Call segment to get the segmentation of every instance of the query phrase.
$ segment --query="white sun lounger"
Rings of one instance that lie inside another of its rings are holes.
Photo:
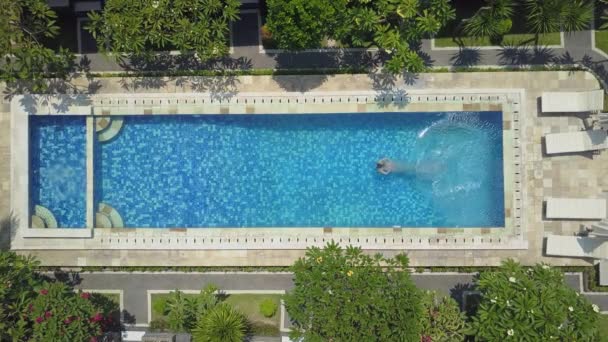
[[[542,112],[547,113],[589,112],[600,111],[603,109],[604,95],[604,91],[600,89],[599,90],[572,92],[546,92],[542,93],[541,104]]]
[[[606,218],[607,208],[607,204],[606,199],[602,198],[596,199],[574,198],[556,198],[550,197],[545,199],[546,203],[546,217],[549,219],[579,219],[598,220]]]
[[[546,255],[553,256],[580,257],[586,257],[600,259],[608,258],[608,239],[589,237],[566,236],[554,235],[548,235],[546,243]]]
[[[547,154],[567,153],[599,150],[608,148],[607,132],[603,130],[587,130],[585,131],[571,132],[547,134],[545,137],[545,149]]]

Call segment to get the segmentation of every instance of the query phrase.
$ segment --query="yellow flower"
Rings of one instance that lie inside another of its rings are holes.
[[[320,264],[322,261],[323,260],[321,256],[320,256],[316,258],[316,262]]]
[[[351,270],[350,269],[347,273],[347,276],[351,277],[353,275],[353,271]]]

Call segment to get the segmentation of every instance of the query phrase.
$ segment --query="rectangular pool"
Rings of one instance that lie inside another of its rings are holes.
[[[85,226],[86,214],[86,179],[85,152],[86,137],[85,116],[32,116],[29,124],[30,144],[30,211],[34,213],[33,206],[40,205],[51,210],[61,228],[76,228]]]
[[[122,128],[114,138],[95,146],[95,202],[108,204],[119,213],[126,227],[335,227],[504,227],[502,112],[459,112],[454,113],[393,113],[290,115],[211,115],[124,116]],[[39,144],[36,151],[41,159],[47,158],[48,150],[56,151],[50,157],[56,165],[57,155],[68,154],[79,161],[73,168],[77,177],[59,173],[31,185],[41,198],[43,192],[56,189],[61,184],[68,189],[83,189],[74,193],[64,191],[70,201],[46,202],[51,211],[60,212],[70,205],[84,221],[84,186],[80,176],[84,161],[84,127],[81,131],[65,132],[80,136],[70,148],[81,149],[78,153],[47,144]],[[381,175],[376,169],[376,161],[386,157],[399,164],[403,172]],[[60,217],[59,224],[68,227],[81,222]],[[41,168],[32,162],[32,174],[40,173]],[[81,201],[83,205],[73,206],[71,201]],[[69,159],[58,164],[72,165]]]

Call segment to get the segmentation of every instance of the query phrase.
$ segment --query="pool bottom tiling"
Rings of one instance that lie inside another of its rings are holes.
[[[111,207],[120,215],[125,227],[372,227],[504,227],[503,163],[502,158],[502,116],[500,112],[459,112],[455,113],[387,113],[296,115],[230,115],[123,116],[121,129],[113,138],[95,144],[95,201]],[[377,171],[376,163],[385,157],[399,166],[397,171],[385,176]]]

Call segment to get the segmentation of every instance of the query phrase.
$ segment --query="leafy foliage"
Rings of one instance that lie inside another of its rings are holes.
[[[228,53],[229,23],[237,19],[240,4],[239,0],[145,0],[137,1],[109,0],[105,2],[103,12],[93,12],[88,14],[91,21],[87,28],[96,40],[100,51],[138,56],[149,56],[152,52],[170,49],[177,49],[183,52],[195,51],[201,60],[222,56]]]
[[[269,298],[264,300],[260,303],[260,311],[265,317],[269,318],[274,316],[278,308],[278,307],[274,300],[273,300]]]
[[[46,341],[88,341],[101,335],[105,331],[117,327],[109,315],[112,309],[108,306],[92,300],[89,293],[77,293],[64,283],[44,281],[34,270],[38,263],[34,258],[19,256],[12,252],[0,252],[0,295],[2,302],[0,309],[0,341],[10,340],[19,341],[23,340]]]
[[[33,330],[32,339],[36,341],[87,341],[102,334],[104,325],[111,323],[111,318],[105,315],[90,301],[90,297],[83,293],[76,293],[63,283],[53,282],[55,283],[45,283],[39,293],[30,305],[29,319],[33,321]]]
[[[456,342],[460,342],[464,340],[465,325],[466,317],[464,313],[460,311],[458,303],[450,297],[437,297],[436,293],[432,292],[427,292],[423,297],[422,303],[424,308],[425,318],[421,320],[422,324],[422,340],[430,338],[431,341]]]
[[[387,259],[378,254],[374,256],[365,255],[360,248],[348,247],[344,250],[334,243],[329,243],[323,250],[315,247],[307,249],[305,257],[298,260],[293,266],[295,288],[285,296],[285,304],[293,323],[292,338],[296,340],[303,337],[305,341],[419,341],[422,326],[421,319],[424,315],[420,297],[421,293],[414,285],[407,270],[409,259],[404,255],[399,255],[392,259]]]
[[[472,321],[469,333],[479,340],[495,341],[509,338],[522,341],[588,341],[593,340],[597,333],[596,326],[599,308],[590,304],[587,300],[565,284],[563,273],[546,265],[539,264],[533,267],[525,268],[510,259],[495,271],[482,272],[476,283],[483,296],[477,312]]]
[[[188,332],[193,329],[199,317],[203,316],[210,310],[216,306],[219,302],[216,293],[217,287],[213,285],[209,285],[201,290],[200,294],[195,297],[185,296],[182,292],[177,290],[171,293],[164,306],[164,312],[167,316],[167,326],[171,331],[182,332]]]
[[[196,342],[239,342],[243,341],[246,335],[246,321],[244,316],[230,305],[223,303],[211,309],[206,315],[200,317],[197,323],[196,327],[193,331],[193,340]]]
[[[55,37],[59,32],[59,28],[56,24],[56,13],[50,8],[45,0],[0,0],[0,44],[0,50],[5,57],[0,66],[0,79],[10,83],[19,80],[29,80],[33,82],[32,87],[34,92],[39,92],[45,90],[45,77],[50,74],[63,79],[73,66],[74,62],[74,56],[69,50],[61,48],[57,51],[47,48],[41,43],[43,39]]]
[[[569,32],[580,30],[587,28],[593,16],[593,2],[589,0],[525,0],[528,23],[532,32],[538,34],[543,33],[564,31]]]
[[[269,14],[266,25],[267,35],[271,34],[273,38],[277,43],[279,48],[292,50],[314,48],[320,48],[322,40],[338,30],[345,14],[347,0],[336,0],[332,1],[318,0],[268,0],[267,3]]]
[[[34,272],[35,267],[39,264],[36,260],[30,257],[19,256],[14,253],[1,251],[0,254],[0,296],[1,300],[0,313],[0,341],[14,339],[19,340],[26,336],[28,331],[28,320],[21,316],[21,313],[27,312],[29,303],[35,298],[36,294],[34,289],[41,285],[42,281]]]
[[[386,50],[389,61],[385,66],[390,72],[398,73],[403,71],[418,72],[424,69],[424,59],[411,47],[418,44],[423,37],[431,36],[438,32],[442,26],[455,17],[455,12],[449,0],[338,0],[334,1],[312,0],[268,0],[268,11],[267,26],[280,49],[289,49],[318,48],[324,38],[335,39],[357,47],[376,47]]]
[[[508,33],[512,25],[511,17],[513,14],[513,0],[487,0],[487,5],[480,8],[473,17],[467,20],[464,27],[466,33],[471,36],[478,37],[488,36],[492,38],[501,37],[505,34]]]

